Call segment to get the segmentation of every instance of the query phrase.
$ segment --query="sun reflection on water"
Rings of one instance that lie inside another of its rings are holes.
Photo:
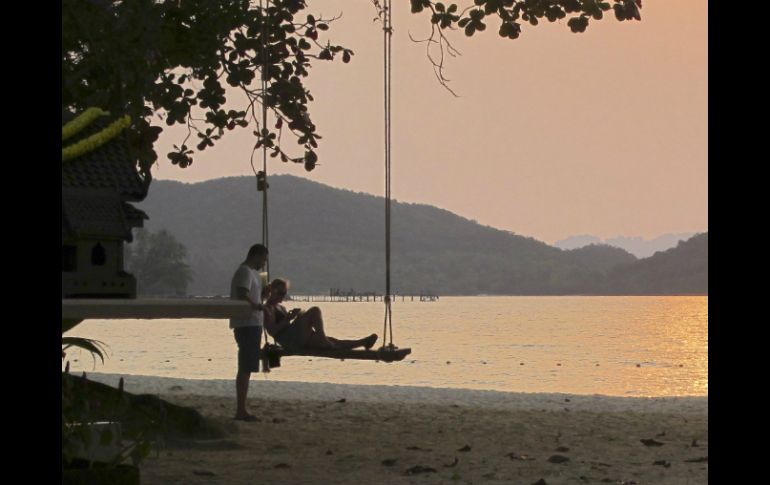
[[[707,297],[443,297],[437,302],[394,302],[394,344],[412,348],[413,353],[400,363],[388,364],[363,361],[293,357],[283,359],[281,368],[255,378],[295,381],[398,385],[419,385],[522,392],[553,392],[631,396],[708,395],[708,301]],[[88,371],[201,379],[232,379],[236,368],[235,343],[226,320],[89,320],[76,327],[70,334],[102,340],[110,346],[110,355],[104,364],[93,364],[89,355],[72,352],[70,356],[72,372]],[[330,334],[344,338],[361,337],[373,332],[382,334],[382,303],[320,303]]]

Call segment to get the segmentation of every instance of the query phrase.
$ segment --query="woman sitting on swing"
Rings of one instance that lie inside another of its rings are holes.
[[[297,308],[288,311],[281,303],[287,294],[288,288],[288,281],[280,279],[274,279],[269,285],[269,294],[265,303],[264,318],[265,330],[286,350],[290,352],[297,352],[303,349],[345,350],[363,347],[367,350],[371,349],[379,337],[375,334],[359,340],[340,340],[326,335],[320,308],[312,307],[304,312]]]

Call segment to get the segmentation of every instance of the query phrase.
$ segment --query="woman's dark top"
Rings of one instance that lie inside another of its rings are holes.
[[[290,352],[295,352],[301,349],[303,343],[302,340],[302,331],[300,325],[292,323],[291,324],[284,326],[274,337],[278,343]],[[275,318],[276,324],[288,321],[288,311],[281,305],[275,305]]]
[[[275,320],[276,324],[280,324],[288,319],[288,313],[285,308],[281,305],[275,305]],[[284,327],[277,333],[279,334],[283,332],[288,327]]]

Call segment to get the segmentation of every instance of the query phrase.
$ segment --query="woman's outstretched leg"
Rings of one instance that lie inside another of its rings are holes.
[[[314,348],[333,349],[347,350],[362,347],[369,349],[373,346],[377,339],[377,335],[373,334],[365,338],[357,340],[343,340],[330,337],[326,334],[321,310],[317,307],[312,307],[297,317],[293,324],[297,324],[301,325],[302,331],[303,346]]]
[[[338,339],[331,337],[326,337],[333,345],[335,349],[353,349],[359,347],[364,347],[367,351],[372,347],[378,338],[376,334],[373,334],[368,337],[356,340],[344,340]]]

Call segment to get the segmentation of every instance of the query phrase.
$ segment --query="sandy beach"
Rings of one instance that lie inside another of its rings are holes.
[[[227,430],[224,439],[195,441],[154,452],[141,464],[142,484],[359,484],[363,483],[388,484],[583,484],[587,483],[644,484],[703,484],[708,482],[708,397],[636,398],[558,394],[534,394],[399,386],[362,386],[274,381],[253,377],[248,399],[251,412],[260,418],[257,422],[232,421],[234,402],[232,381],[125,376],[125,387],[128,392],[156,394],[176,404],[192,407]],[[115,385],[119,375],[91,374],[88,378]]]

